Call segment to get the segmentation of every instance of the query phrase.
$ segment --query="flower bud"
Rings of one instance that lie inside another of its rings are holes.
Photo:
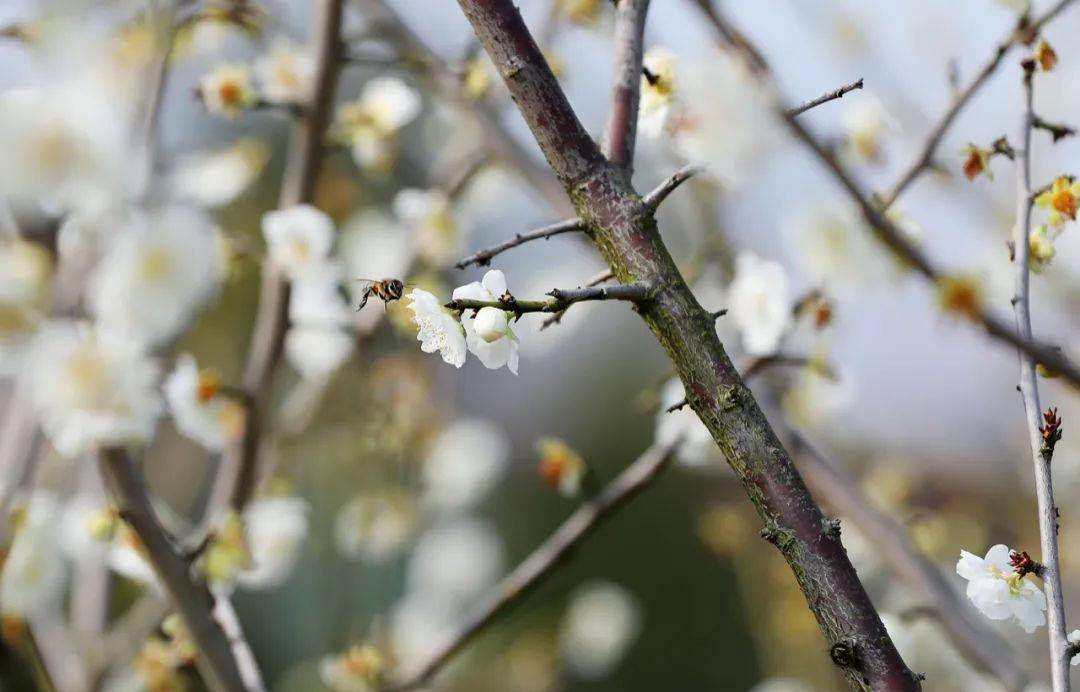
[[[484,307],[479,310],[473,324],[475,330],[478,336],[487,343],[492,343],[505,336],[509,329],[506,311],[493,307]]]

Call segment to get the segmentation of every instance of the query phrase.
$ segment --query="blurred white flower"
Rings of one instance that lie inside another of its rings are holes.
[[[0,240],[0,374],[13,374],[21,368],[29,346],[43,316],[52,267],[52,260],[47,251],[38,245],[15,238]]]
[[[308,381],[325,381],[345,363],[355,350],[355,339],[347,330],[352,312],[346,303],[340,284],[341,268],[335,263],[324,262],[322,267],[309,270],[302,279],[293,283],[293,292],[289,307],[291,326],[286,336],[285,353],[291,365]]]
[[[59,510],[56,500],[49,492],[37,491],[29,501],[3,565],[0,580],[0,608],[5,616],[29,616],[58,601],[63,589],[66,575],[66,567],[60,544],[57,518]]]
[[[135,160],[130,135],[131,107],[98,77],[81,76],[44,88],[13,89],[0,94],[0,149],[5,155],[0,159],[0,188],[7,197],[18,202],[37,203],[58,215],[76,211],[96,213],[108,208],[125,195],[143,173],[141,162]]]
[[[148,587],[158,593],[162,591],[155,572],[143,554],[141,544],[130,528],[122,524],[116,538],[113,542],[108,554],[108,563],[110,568],[118,574],[130,580]]]
[[[438,266],[449,264],[461,254],[461,238],[451,207],[450,200],[444,191],[434,188],[426,190],[409,188],[400,191],[393,200],[394,212],[404,225],[412,231],[416,252],[425,261]]]
[[[662,47],[653,47],[646,52],[643,59],[644,74],[641,79],[641,90],[638,127],[641,136],[653,138],[660,137],[668,126],[668,122],[676,96],[676,73],[677,59],[671,52]]]
[[[391,646],[395,658],[399,666],[410,666],[426,660],[448,641],[453,634],[457,625],[456,613],[448,603],[429,594],[413,592],[408,594],[391,609],[389,620]]]
[[[415,289],[405,296],[411,301],[409,307],[414,313],[413,319],[418,328],[417,338],[421,343],[421,349],[426,353],[439,352],[445,362],[459,368],[464,364],[466,355],[466,339],[461,325],[439,302],[433,294],[419,289]]]
[[[244,64],[222,64],[201,78],[199,84],[199,94],[205,106],[210,113],[224,116],[230,119],[236,118],[243,111],[254,106],[258,99],[250,69]]]
[[[398,556],[415,532],[419,517],[412,496],[402,491],[375,491],[362,493],[351,500],[340,510],[335,523],[335,544],[340,555],[350,559],[359,559],[372,564],[384,563]]]
[[[260,140],[244,138],[229,146],[216,150],[185,155],[177,158],[171,177],[171,189],[177,197],[205,207],[220,207],[232,201],[247,189],[258,177],[266,164],[269,155],[266,147]]]
[[[714,176],[727,185],[736,185],[746,179],[748,171],[754,167],[780,135],[779,123],[773,113],[770,94],[760,80],[754,78],[742,59],[723,52],[705,54],[694,61],[686,61],[680,66],[678,91],[672,113],[667,117],[667,129],[676,151],[687,160],[703,163]]]
[[[304,104],[309,97],[315,76],[316,65],[313,56],[302,46],[287,37],[280,36],[275,38],[269,52],[262,56],[255,62],[254,69],[262,96],[266,101],[276,104]]]
[[[262,219],[262,230],[271,258],[290,280],[298,281],[324,267],[334,242],[334,225],[329,216],[312,205],[303,204],[266,213]]]
[[[411,556],[408,568],[408,586],[410,590],[428,595],[455,608],[464,606],[477,597],[501,575],[504,561],[502,544],[497,534],[487,522],[474,517],[460,517],[433,526],[422,534]]]
[[[815,358],[813,362],[799,371],[794,382],[787,388],[782,397],[782,407],[793,423],[809,429],[828,421],[830,417],[847,408],[854,401],[854,390],[850,373],[837,374],[829,371],[824,359]]]
[[[681,381],[676,377],[665,383],[661,395],[659,410],[656,415],[655,442],[662,445],[672,444],[677,440],[682,440],[675,455],[678,461],[688,467],[703,467],[719,460],[718,449],[709,431],[689,405],[668,413],[669,408],[685,400],[685,390]]]
[[[1062,230],[1043,223],[1031,231],[1029,235],[1029,267],[1032,272],[1038,274],[1049,264],[1056,254],[1054,242]]]
[[[464,327],[469,351],[478,357],[485,367],[495,370],[504,366],[514,374],[518,374],[519,346],[517,336],[508,325],[504,336],[490,342],[481,337],[476,331],[473,318],[470,311],[466,311],[460,316]],[[455,300],[459,299],[489,301],[496,301],[508,291],[504,274],[499,269],[486,272],[481,282],[473,282],[455,289],[452,296]]]
[[[60,514],[58,539],[62,549],[69,559],[76,560],[88,555],[98,555],[104,559],[119,519],[114,510],[110,509],[101,495],[81,492],[66,500]]]
[[[740,332],[744,350],[751,355],[762,356],[774,353],[785,335],[793,324],[792,303],[787,273],[779,262],[762,259],[750,251],[741,251],[736,259],[735,276],[728,289],[729,312],[728,317]]]
[[[1014,619],[1026,632],[1031,633],[1045,623],[1046,599],[1041,590],[1027,578],[1018,574],[1010,562],[1010,550],[1006,545],[998,544],[991,547],[983,559],[962,549],[956,569],[957,573],[968,581],[966,593],[968,597],[981,612],[992,620]]]
[[[479,419],[461,419],[445,427],[431,443],[422,469],[423,497],[426,503],[440,510],[459,510],[472,507],[485,498],[505,471],[508,463],[510,447],[505,435],[499,428],[487,421]]]
[[[577,676],[588,679],[604,678],[615,670],[639,635],[642,627],[641,607],[636,598],[621,586],[610,582],[596,582],[581,586],[571,595],[571,602],[565,615],[559,632],[559,646],[564,662]]]
[[[339,138],[350,147],[356,164],[362,168],[386,169],[392,164],[396,153],[396,133],[416,118],[422,108],[419,94],[399,79],[388,77],[380,77],[371,80],[365,85],[357,99],[340,105],[337,110],[336,123]]]
[[[35,343],[33,356],[28,370],[32,395],[44,431],[58,452],[69,458],[90,452],[101,446],[126,444],[135,441],[145,441],[151,437],[162,406],[157,387],[158,367],[140,351],[139,344],[118,335],[69,322],[53,322],[44,327]]]
[[[297,497],[268,497],[255,499],[244,512],[244,521],[252,565],[237,576],[237,581],[241,586],[251,589],[268,589],[277,587],[284,583],[292,571],[309,530],[309,504]]]
[[[323,683],[337,692],[379,692],[383,687],[381,680],[384,671],[385,661],[381,653],[371,645],[360,645],[351,647],[342,654],[323,658],[319,665],[319,675]]]
[[[183,354],[178,359],[175,369],[165,380],[163,390],[174,422],[178,431],[212,451],[222,451],[229,442],[237,439],[243,432],[246,414],[243,404],[233,397],[223,393],[221,380],[212,372],[200,370],[194,358],[189,354]]]
[[[147,345],[159,345],[174,337],[215,292],[221,277],[221,265],[216,231],[205,214],[193,207],[172,206],[147,212],[135,212],[115,239],[90,278],[88,298],[91,310],[101,325]]]
[[[842,119],[846,137],[847,155],[854,159],[875,162],[882,157],[882,137],[888,133],[899,129],[898,125],[877,97],[867,92],[849,95],[845,101]]]
[[[338,254],[345,268],[346,276],[359,279],[378,280],[387,277],[403,278],[408,275],[415,256],[411,233],[395,219],[389,215],[377,210],[365,210],[348,220],[344,225],[339,237]],[[352,322],[360,333],[370,332],[385,316],[385,311],[369,309],[354,313]],[[352,303],[356,306],[361,301],[360,291],[363,285],[360,281],[348,281],[347,285]]]

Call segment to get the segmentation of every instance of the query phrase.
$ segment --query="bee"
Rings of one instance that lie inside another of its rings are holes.
[[[381,280],[357,279],[361,284],[361,300],[356,310],[359,311],[364,308],[372,294],[384,302],[384,309],[389,302],[398,300],[402,297],[405,285],[401,280],[393,278],[386,278]]]

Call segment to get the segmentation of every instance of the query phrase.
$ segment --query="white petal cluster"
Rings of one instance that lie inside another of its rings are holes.
[[[504,366],[516,375],[518,371],[519,353],[519,343],[517,337],[508,324],[502,329],[502,322],[495,319],[488,313],[480,324],[483,329],[483,334],[476,329],[480,317],[479,313],[475,319],[468,310],[464,312],[461,319],[465,330],[468,348],[488,369],[497,369]],[[504,274],[498,270],[491,270],[486,273],[481,282],[474,282],[455,289],[452,296],[455,300],[460,299],[487,301],[496,301],[507,292],[507,284]]]
[[[505,471],[509,460],[510,445],[503,432],[490,422],[479,419],[461,419],[445,427],[432,442],[422,468],[423,497],[426,504],[443,511],[467,509],[474,506],[486,496]]]
[[[643,137],[657,138],[663,135],[667,127],[675,102],[677,90],[676,77],[677,57],[664,47],[649,48],[643,58],[643,65],[648,74],[641,77],[638,129]]]
[[[229,203],[249,188],[261,173],[268,159],[267,147],[259,140],[244,138],[229,146],[216,150],[185,155],[177,158],[171,177],[171,190],[176,197],[207,208],[216,208]]]
[[[624,588],[611,582],[597,582],[581,586],[571,597],[571,601],[562,623],[559,635],[559,648],[565,663],[577,676],[588,679],[604,678],[614,671],[638,637],[642,627],[641,607],[637,599]]]
[[[205,106],[210,113],[233,119],[245,110],[251,107],[259,100],[250,68],[246,65],[235,63],[221,64],[200,79],[199,86],[199,94]]]
[[[117,235],[90,279],[88,298],[91,310],[100,325],[146,345],[159,345],[173,338],[216,291],[221,275],[221,267],[217,234],[208,216],[195,208],[183,206],[169,206],[160,209],[133,212],[128,223],[117,231]]]
[[[222,451],[229,442],[237,439],[243,430],[246,413],[242,404],[234,398],[222,393],[219,379],[211,373],[200,370],[196,361],[190,354],[183,354],[178,359],[176,367],[164,382],[163,389],[172,418],[179,432],[197,442],[210,451]]]
[[[262,96],[267,102],[281,105],[300,104],[306,103],[312,90],[315,77],[316,65],[314,58],[305,48],[288,38],[279,36],[274,41],[269,52],[256,61],[254,67],[255,76]]]
[[[859,92],[846,99],[842,120],[845,131],[846,155],[856,161],[876,162],[881,159],[883,146],[882,140],[885,135],[900,128],[880,100],[871,93]]]
[[[956,570],[959,575],[968,581],[966,595],[982,613],[992,620],[1013,620],[1030,634],[1045,623],[1046,599],[1042,591],[1025,576],[1020,576],[1010,563],[1010,550],[1006,545],[998,544],[990,548],[983,559],[966,551],[961,551],[961,557],[957,564]]]
[[[668,413],[669,408],[685,400],[685,390],[679,378],[673,378],[665,384],[661,393],[661,401],[656,417],[655,440],[657,444],[666,445],[680,441],[676,454],[677,461],[688,467],[695,468],[711,465],[719,460],[718,449],[709,431],[689,405]]]
[[[413,235],[413,242],[420,257],[431,264],[438,265],[447,264],[460,255],[461,245],[458,226],[451,209],[450,199],[444,191],[437,189],[424,190],[409,188],[398,192],[393,201],[394,213]]]
[[[415,533],[419,520],[419,513],[411,496],[401,491],[384,490],[363,493],[350,500],[338,514],[335,524],[335,544],[340,555],[349,559],[359,559],[368,564],[382,564],[398,556]]]
[[[464,605],[476,598],[499,577],[503,569],[504,557],[501,540],[488,523],[472,517],[463,517],[436,524],[421,536],[411,556],[407,579],[410,590],[430,596],[456,607]]]
[[[152,436],[162,405],[157,389],[158,370],[156,365],[143,354],[139,344],[121,335],[70,322],[54,322],[45,326],[35,343],[33,359],[29,369],[30,390],[44,430],[57,451],[69,458],[91,452],[99,447],[147,440]]]
[[[434,295],[421,289],[415,289],[405,296],[410,302],[409,307],[413,314],[413,320],[418,328],[417,338],[421,343],[421,349],[426,353],[439,353],[445,362],[459,368],[464,365],[467,351],[466,338],[462,326]]]
[[[345,363],[355,350],[355,341],[348,330],[352,312],[346,302],[341,287],[341,269],[336,262],[324,261],[320,269],[305,274],[302,280],[293,282],[293,293],[290,302],[290,327],[286,336],[285,353],[291,365],[308,381],[324,382]]]
[[[48,284],[53,264],[48,252],[38,245],[13,238],[0,241],[0,374],[14,374],[21,369],[34,335],[44,316],[48,291]]]
[[[251,567],[239,573],[237,580],[240,585],[249,589],[270,589],[282,585],[292,572],[309,529],[309,505],[304,500],[294,497],[269,497],[255,499],[244,512],[246,536],[252,562]]]
[[[56,500],[51,494],[38,490],[29,502],[13,542],[6,556],[0,578],[0,609],[4,616],[15,616],[24,617],[34,614],[56,602],[60,597],[66,578],[66,564],[60,546],[57,517],[59,511]]]
[[[728,289],[728,317],[740,332],[744,350],[751,355],[764,356],[775,352],[784,336],[793,325],[792,302],[787,273],[779,262],[763,259],[749,251],[743,251],[736,258],[735,276]]]
[[[267,213],[262,217],[262,231],[270,256],[275,263],[290,280],[299,281],[316,274],[324,268],[334,242],[334,222],[323,212],[310,204],[301,204]]]
[[[353,158],[360,168],[387,170],[396,157],[396,136],[398,131],[416,118],[421,109],[421,99],[418,93],[399,79],[390,77],[380,77],[370,80],[364,87],[357,98],[338,107],[336,118],[336,128],[340,139],[351,149]]]
[[[381,211],[366,209],[345,222],[339,238],[339,255],[347,276],[374,280],[384,277],[404,277],[408,275],[416,254],[410,231],[394,217]],[[362,334],[373,330],[385,316],[385,310],[366,309],[354,314],[354,325]],[[351,292],[350,299],[353,305],[358,305],[361,299],[360,290],[364,287],[360,281],[349,281],[346,286]]]

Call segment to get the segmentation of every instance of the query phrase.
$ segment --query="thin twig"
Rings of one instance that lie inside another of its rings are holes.
[[[698,166],[690,164],[679,169],[642,198],[642,203],[653,213],[661,205],[672,192],[692,177],[700,173],[702,169]]]
[[[438,649],[427,659],[405,674],[392,689],[401,691],[421,687],[492,622],[519,601],[573,554],[574,550],[603,522],[654,480],[672,459],[676,444],[651,446],[618,476],[594,496],[588,499],[547,539],[495,587],[494,591],[449,641]]]
[[[212,614],[214,607],[213,599],[205,584],[193,576],[186,561],[180,556],[156,518],[141,474],[128,454],[123,449],[113,448],[100,451],[99,460],[102,474],[123,518],[139,538],[148,560],[182,620],[195,646],[197,664],[211,689],[245,691],[245,683],[233,655],[229,640]]]
[[[855,81],[788,110],[788,115],[792,117],[797,116],[825,103],[841,98],[849,92],[863,88],[864,82],[863,77]]]
[[[585,287],[593,287],[614,279],[614,274],[609,270],[604,270],[595,275],[585,283]],[[567,310],[563,309],[544,319],[539,330],[541,331],[554,324],[559,323]]]
[[[517,234],[511,239],[497,245],[479,251],[459,261],[454,265],[459,269],[464,269],[472,264],[479,266],[486,266],[490,264],[492,258],[508,250],[534,240],[543,239],[545,240],[555,235],[566,233],[583,231],[585,227],[583,222],[577,218],[572,218],[542,227],[533,231]]]
[[[632,173],[638,116],[642,67],[644,28],[650,0],[622,0],[618,5],[615,31],[614,72],[612,104],[606,130],[603,152],[612,164],[626,171],[628,176]]]
[[[1010,49],[1027,38],[1035,35],[1043,27],[1075,0],[1060,0],[1053,7],[1029,24],[1022,24],[999,43],[994,52],[968,85],[956,93],[943,114],[928,135],[917,157],[901,175],[898,180],[888,192],[880,196],[882,209],[887,209],[892,206],[902,193],[924,172],[932,168],[937,148],[953,122],[972,97],[985,83],[996,70]]]
[[[597,286],[572,289],[554,289],[547,294],[552,297],[546,300],[519,300],[508,293],[496,300],[453,299],[446,304],[447,308],[455,311],[478,310],[488,307],[498,308],[519,316],[526,313],[557,313],[565,310],[571,305],[578,302],[614,300],[631,302],[639,304],[648,300],[652,293],[652,288],[643,282],[610,286]]]
[[[1057,510],[1054,499],[1051,471],[1052,443],[1048,447],[1044,441],[1036,362],[1030,355],[1020,352],[1019,388],[1023,403],[1034,468],[1042,556],[1041,561],[1045,569],[1041,575],[1046,593],[1049,641],[1051,656],[1051,680],[1053,692],[1067,692],[1069,688],[1069,661],[1057,534]],[[1014,248],[1015,294],[1013,300],[1017,333],[1029,342],[1032,337],[1030,306],[1029,238],[1032,211],[1031,190],[1031,144],[1035,118],[1033,111],[1033,84],[1034,62],[1025,61],[1023,84],[1023,115],[1021,137],[1021,149],[1018,153],[1016,223],[1013,242]]]

